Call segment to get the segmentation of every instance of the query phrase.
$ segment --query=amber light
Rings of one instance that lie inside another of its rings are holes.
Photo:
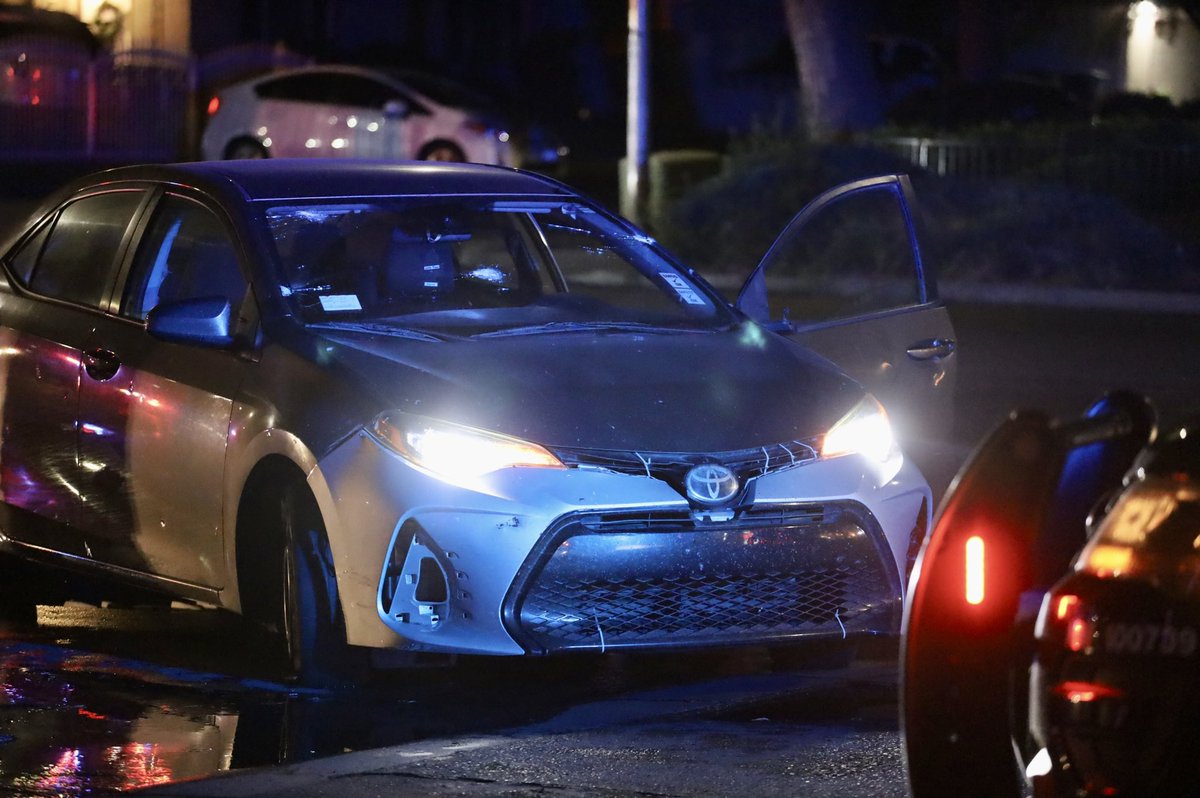
[[[1055,615],[1057,620],[1065,620],[1079,604],[1079,597],[1071,594],[1067,594],[1059,597],[1057,602]]]
[[[1086,565],[1096,576],[1103,578],[1116,577],[1128,572],[1133,562],[1133,552],[1131,548],[1124,546],[1105,545],[1101,544],[1094,547],[1087,556]]]
[[[982,537],[976,535],[967,539],[965,546],[965,598],[968,604],[979,605],[983,603],[985,592],[985,545]]]

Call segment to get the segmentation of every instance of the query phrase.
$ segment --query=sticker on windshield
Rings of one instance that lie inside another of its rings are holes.
[[[692,305],[707,305],[706,301],[681,277],[677,274],[660,272],[660,276],[677,294],[685,303]]]
[[[361,303],[356,295],[344,295],[336,294],[334,295],[323,295],[319,297],[320,305],[325,312],[351,311],[362,311]]]

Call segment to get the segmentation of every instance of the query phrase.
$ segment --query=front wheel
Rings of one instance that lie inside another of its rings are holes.
[[[304,486],[297,484],[285,490],[280,507],[284,545],[281,559],[283,595],[281,640],[288,674],[303,685],[329,687],[362,681],[368,674],[367,651],[348,645],[330,548],[315,500]]]

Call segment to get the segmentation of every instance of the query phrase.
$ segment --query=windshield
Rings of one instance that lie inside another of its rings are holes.
[[[441,196],[429,198],[323,200],[267,208],[266,217],[281,271],[281,292],[294,314],[307,324],[389,324],[459,335],[501,332],[552,332],[606,324],[627,328],[710,329],[732,322],[727,306],[654,249],[648,240],[592,207],[573,202]]]

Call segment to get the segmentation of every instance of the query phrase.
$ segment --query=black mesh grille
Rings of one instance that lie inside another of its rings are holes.
[[[850,514],[800,512],[782,526],[765,528],[744,523],[733,528],[690,529],[664,533],[661,526],[639,533],[609,522],[619,533],[592,533],[584,523],[573,524],[541,566],[531,569],[525,595],[516,602],[518,633],[540,650],[685,644],[716,644],[775,639],[796,635],[891,629],[898,600],[893,565],[890,576],[867,524]]]

